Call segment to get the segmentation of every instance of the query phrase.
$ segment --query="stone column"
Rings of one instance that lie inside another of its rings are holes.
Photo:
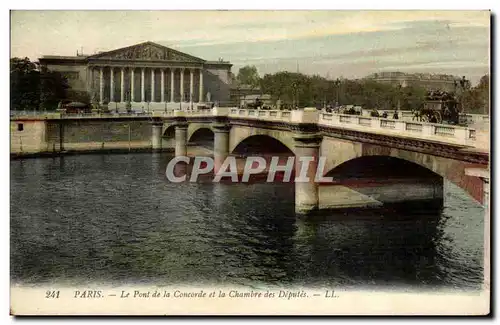
[[[141,68],[141,102],[145,102],[145,68]]]
[[[217,122],[211,125],[214,132],[214,172],[217,172],[229,154],[229,134],[231,126],[227,123],[223,122]]]
[[[295,185],[295,210],[297,214],[304,215],[316,210],[319,208],[319,192],[318,185],[315,181],[315,179],[319,157],[319,151],[321,140],[321,136],[318,134],[309,134],[299,133],[294,135],[295,147],[295,172],[296,176]],[[307,180],[302,180],[298,179],[301,173],[302,165],[307,163],[307,161],[301,161],[300,158],[308,158],[310,157],[314,158],[309,163],[306,174]]]
[[[164,82],[164,70],[165,69],[161,68],[161,101],[162,103],[165,102],[165,98],[164,93],[165,95]]]
[[[156,121],[152,123],[152,140],[151,138],[152,144],[152,149],[155,151],[161,151],[162,145],[162,134],[163,124],[164,123]]]
[[[184,100],[184,68],[181,68],[180,71],[180,90],[181,98],[180,102],[182,103]]]
[[[185,122],[179,121],[175,127],[175,155],[176,157],[181,156],[186,156],[187,154],[187,134],[188,124]]]
[[[200,69],[199,78],[199,102],[203,102],[204,101],[203,94],[203,69]]]
[[[92,97],[94,94],[95,89],[94,88],[94,75],[93,70],[95,69],[91,66],[89,66],[86,71],[87,78],[86,87],[87,90]]]
[[[125,77],[124,79],[125,73],[125,69],[123,66],[121,69],[121,81],[120,98],[120,102],[124,103],[123,102],[125,101],[124,97],[125,92],[124,91],[124,83]]]
[[[194,73],[193,69],[190,69],[190,94],[189,101],[190,103],[193,102],[193,98],[194,84]]]
[[[114,102],[114,67],[110,67],[110,98],[109,102]]]
[[[104,68],[102,67],[100,67],[100,104],[103,104],[104,98]]]
[[[130,101],[133,102],[135,101],[134,88],[134,67],[131,67],[130,69],[131,73],[130,86],[130,94],[131,96]]]
[[[155,102],[155,75],[154,68],[152,68],[151,71],[151,102]]]
[[[174,70],[176,69],[172,68],[170,70],[171,79],[170,90],[170,102],[174,102]]]

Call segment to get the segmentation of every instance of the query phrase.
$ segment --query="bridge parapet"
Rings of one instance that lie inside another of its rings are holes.
[[[75,119],[116,118],[161,117],[169,118],[182,117],[205,117],[209,118],[218,117],[241,118],[252,120],[260,120],[274,122],[283,122],[295,124],[305,123],[353,130],[362,132],[382,134],[398,137],[404,137],[472,147],[483,150],[489,150],[489,131],[475,128],[413,121],[400,119],[399,120],[379,118],[360,115],[351,115],[321,112],[313,108],[306,108],[302,110],[296,110],[290,111],[280,110],[243,109],[236,107],[214,107],[213,109],[193,110],[177,110],[157,111],[149,113],[141,113],[73,114],[63,114],[57,113],[34,116],[11,117],[11,120],[42,119]],[[487,121],[487,116],[480,116],[483,121]]]
[[[316,123],[320,125],[329,126],[365,132],[428,140],[431,141],[476,147],[476,130],[472,128],[459,126],[403,120],[388,119],[364,116],[320,112],[316,110],[307,109],[303,110],[286,111],[268,110],[252,110],[236,108],[229,108],[229,117],[236,118],[240,118],[297,123]]]
[[[187,110],[183,111],[179,110],[174,110],[159,112],[153,112],[152,116],[155,117],[186,117],[193,116],[208,117],[213,115],[213,111],[204,109],[202,110]]]
[[[229,117],[238,118],[244,118],[264,120],[275,121],[279,121],[290,122],[292,115],[292,111],[272,110],[258,110],[234,108],[229,108]]]
[[[475,129],[452,125],[447,125],[412,121],[396,120],[363,116],[328,113],[321,113],[318,124],[323,125],[368,132],[387,134],[396,136],[417,138],[429,140],[468,146],[475,146]]]

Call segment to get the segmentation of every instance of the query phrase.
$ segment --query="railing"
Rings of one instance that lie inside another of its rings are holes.
[[[240,109],[234,108],[229,109],[229,116],[238,117],[243,117],[253,119],[271,120],[275,121],[278,120],[289,121],[291,117],[291,111],[271,110]]]
[[[435,134],[438,135],[445,136],[449,136],[453,137],[455,132],[455,128],[454,127],[444,126],[435,126]]]
[[[396,127],[396,122],[392,120],[380,119],[380,127],[382,128],[395,129]]]
[[[459,118],[462,123],[472,124],[477,123],[489,123],[490,119],[489,115],[479,114],[460,114]]]
[[[391,135],[401,137],[406,137],[431,140],[449,143],[474,146],[475,140],[475,130],[467,127],[410,121],[401,119],[397,120],[354,115],[319,112],[314,110],[303,111],[303,110],[288,111],[274,110],[252,110],[233,108],[228,111],[229,117],[232,116],[242,118],[289,122],[296,123],[317,123],[321,125],[333,126],[342,128],[355,129],[364,132],[370,132]]]
[[[420,123],[407,122],[405,127],[406,131],[414,132],[419,133],[421,133],[423,129],[423,125]]]
[[[185,110],[181,111],[177,110],[157,111],[153,112],[152,115],[154,117],[171,117],[178,116],[178,114],[182,114],[182,115],[187,117],[192,116],[196,116],[205,117],[212,116],[212,109],[200,109],[198,110]]]
[[[163,111],[154,111],[150,113],[139,113],[65,114],[53,113],[50,118],[84,118],[137,117],[144,116],[157,117],[190,116],[201,116],[206,117],[219,115],[253,120],[281,121],[291,123],[317,123],[322,125],[355,130],[362,132],[385,134],[398,137],[408,137],[464,145],[474,146],[476,142],[476,133],[474,129],[465,127],[412,121],[398,120],[362,116],[320,112],[314,109],[296,110],[292,111],[278,110],[243,109],[235,107],[217,108],[212,109],[179,111],[175,110]]]
[[[370,118],[363,117],[359,117],[359,124],[365,126],[371,126],[371,123],[372,119]]]
[[[343,123],[352,123],[352,116],[348,115],[341,115],[340,118],[340,122]]]
[[[395,120],[362,116],[346,115],[331,113],[320,113],[318,121],[319,125],[333,126],[341,128],[358,130],[362,132],[369,132],[393,135],[396,136],[417,138],[456,144],[467,145],[474,145],[476,131],[470,128],[459,126],[399,120]]]
[[[120,113],[69,113],[71,114],[65,113],[59,114],[59,119],[72,119],[76,118],[80,119],[93,118],[127,118],[148,117],[153,116],[152,113],[144,112],[134,112],[130,113],[126,112]]]
[[[19,116],[34,116],[50,114],[50,112],[39,111],[35,111],[17,110],[12,111],[11,109],[10,113],[11,118],[12,117]]]

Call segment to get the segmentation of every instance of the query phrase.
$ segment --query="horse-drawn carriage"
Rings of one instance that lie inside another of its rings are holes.
[[[454,124],[459,124],[459,103],[454,93],[442,91],[428,91],[425,102],[423,106],[420,110],[413,110],[413,119],[424,122]]]

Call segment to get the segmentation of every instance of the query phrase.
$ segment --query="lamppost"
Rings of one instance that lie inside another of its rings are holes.
[[[398,85],[397,98],[397,106],[395,112],[393,116],[394,119],[398,119],[398,112],[401,108],[400,107],[401,103],[400,103],[402,95],[402,85],[400,84]]]
[[[334,106],[338,107],[339,103],[339,93],[341,81],[337,78],[334,83],[336,91],[336,105]]]
[[[298,82],[294,81],[292,83],[292,98],[293,108],[294,110],[298,108],[297,87],[297,83]]]
[[[465,78],[465,76],[463,76],[458,83],[455,79],[454,85],[455,91],[459,97],[460,99],[460,107],[461,105],[460,113],[464,113],[464,96],[466,91],[470,89],[470,81]],[[457,90],[458,87],[458,92]]]
[[[236,99],[237,103],[236,104],[238,108],[241,108],[242,105],[241,104],[240,87],[239,84],[236,88],[236,95],[237,95]]]

